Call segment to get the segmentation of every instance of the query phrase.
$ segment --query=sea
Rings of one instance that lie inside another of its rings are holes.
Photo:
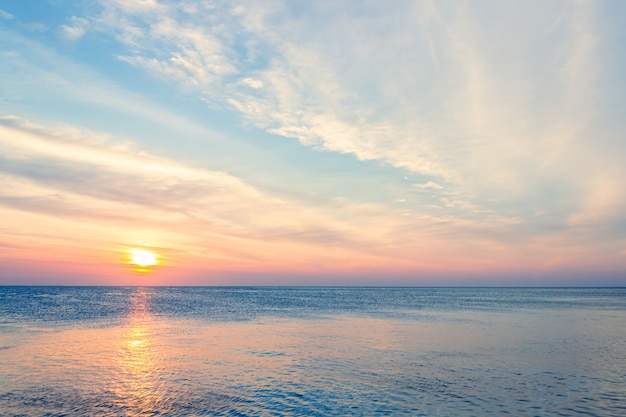
[[[0,286],[0,416],[516,416],[626,416],[626,288],[508,288],[214,287],[54,287]]]

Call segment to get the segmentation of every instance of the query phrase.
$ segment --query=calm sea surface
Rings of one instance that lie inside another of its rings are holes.
[[[0,287],[0,416],[244,416],[291,415],[334,416],[354,415],[373,416],[626,416],[626,289],[330,288],[209,288],[20,287]]]

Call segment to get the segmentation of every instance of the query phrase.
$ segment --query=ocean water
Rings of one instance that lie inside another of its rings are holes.
[[[385,288],[47,287],[0,287],[0,416],[547,416],[626,416],[626,289],[396,288]]]

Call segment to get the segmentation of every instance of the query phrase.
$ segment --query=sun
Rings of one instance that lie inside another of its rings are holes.
[[[131,249],[129,252],[129,264],[141,268],[147,268],[158,265],[159,261],[158,256],[153,252],[148,250],[140,249]]]

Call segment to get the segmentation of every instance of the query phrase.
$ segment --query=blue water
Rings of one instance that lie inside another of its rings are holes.
[[[0,416],[72,416],[76,415],[137,416],[393,415],[430,416],[625,416],[626,408],[626,289],[396,288],[335,288],[101,287],[0,287]]]

